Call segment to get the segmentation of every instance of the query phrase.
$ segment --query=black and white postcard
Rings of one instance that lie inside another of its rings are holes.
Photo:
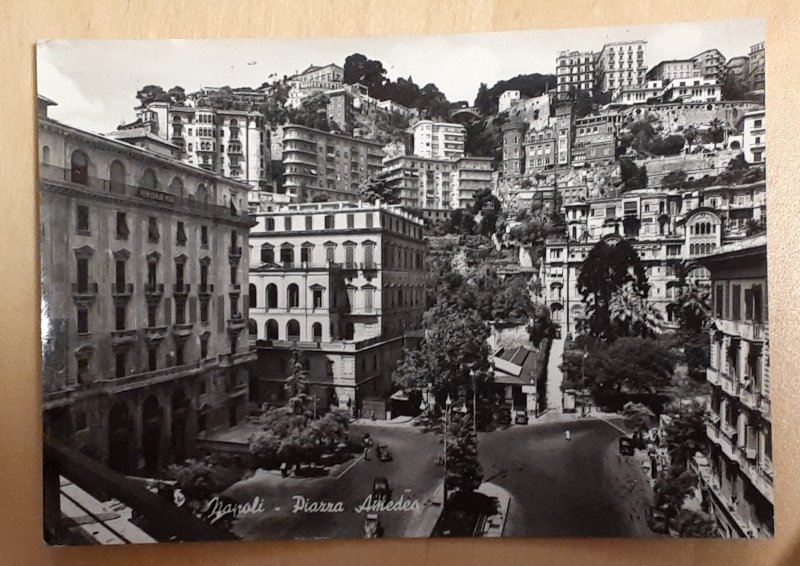
[[[222,540],[459,537],[641,537],[768,538],[774,535],[771,390],[767,265],[765,50],[763,20],[744,19],[637,26],[432,36],[239,40],[54,40],[40,42],[37,56],[45,540],[66,545]]]

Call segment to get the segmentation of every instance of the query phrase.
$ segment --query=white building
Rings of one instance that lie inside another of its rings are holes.
[[[584,52],[567,50],[558,52],[556,69],[557,79],[556,91],[560,93],[567,93],[580,90],[591,91],[594,89],[595,74],[595,55],[592,51]]]
[[[513,105],[521,98],[519,90],[507,90],[502,93],[499,98],[498,105],[498,112],[501,113],[510,110]]]
[[[739,127],[743,137],[743,142],[742,147],[746,160],[751,163],[762,163],[766,161],[765,130],[765,110],[759,110],[746,113],[740,121]]]
[[[643,40],[608,43],[604,45],[597,59],[595,71],[596,78],[595,82],[597,90],[604,92],[613,91],[620,86],[635,85],[640,84],[645,81],[646,66],[646,50],[647,42]]]
[[[649,80],[640,85],[628,85],[619,87],[613,92],[611,101],[613,104],[630,105],[645,104],[654,99],[661,99],[664,89],[664,81],[660,80]]]
[[[679,102],[687,103],[696,102],[702,103],[709,102],[717,102],[721,101],[721,86],[715,79],[709,78],[696,77],[688,79],[675,79],[665,86],[662,95],[662,99],[664,103]]]
[[[466,135],[466,129],[464,125],[458,124],[434,122],[430,120],[421,120],[412,126],[414,145],[414,155],[435,159],[457,159],[464,156],[464,147]]]

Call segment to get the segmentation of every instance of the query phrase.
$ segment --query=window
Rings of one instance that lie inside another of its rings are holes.
[[[81,151],[77,150],[72,153],[71,159],[70,182],[86,185],[88,183],[88,157]]]
[[[151,242],[156,243],[159,241],[160,235],[159,231],[158,224],[156,217],[148,217],[148,238]]]
[[[278,298],[277,286],[274,284],[269,284],[266,289],[267,301],[267,308],[277,308],[278,304]]]
[[[90,231],[89,218],[89,210],[88,206],[78,205],[76,208],[76,228],[79,233],[87,233]]]
[[[209,304],[208,300],[201,300],[200,305],[200,319],[201,323],[207,323],[209,319]]]
[[[753,162],[757,163],[762,161],[762,152],[760,151],[754,151],[752,152],[753,156]]]
[[[355,253],[355,246],[351,245],[345,245],[345,267],[349,268],[353,268],[355,265],[355,261],[354,257]]]
[[[335,246],[331,245],[327,245],[329,246],[326,246],[326,261],[329,262],[333,263],[335,260]]]
[[[367,213],[366,216],[366,227],[368,228],[372,228],[373,226],[373,214],[371,213]]]
[[[305,219],[305,228],[308,232],[309,231],[313,229],[313,217],[311,216],[306,216]]]
[[[300,326],[297,321],[292,319],[288,321],[287,326],[287,341],[300,341]]]
[[[374,290],[369,288],[364,290],[364,308],[365,312],[372,313],[374,309]]]
[[[347,227],[348,229],[352,229],[354,228],[355,220],[355,216],[352,214],[348,214],[347,217]]]
[[[208,245],[208,227],[204,225],[202,226],[201,227],[201,246],[203,247],[207,247]]]
[[[89,358],[79,358],[77,361],[77,377],[78,383],[86,383],[87,381],[89,369]]]
[[[323,294],[321,289],[313,289],[313,308],[317,309],[318,308],[322,308],[323,304]]]
[[[332,215],[326,215],[324,218],[324,225],[325,229],[333,229],[334,227],[334,216]]]
[[[287,231],[291,231],[292,227],[292,218],[288,216],[284,218],[284,229]]]
[[[299,287],[295,284],[290,284],[287,289],[287,300],[289,308],[299,308]]]
[[[344,339],[347,340],[353,340],[354,338],[354,323],[350,322],[345,323]]]
[[[275,230],[275,226],[274,219],[272,218],[268,218],[266,219],[265,220],[265,230],[268,231],[273,231]]]
[[[124,377],[126,373],[126,352],[115,352],[115,377],[120,378]]]
[[[175,324],[186,324],[186,302],[185,298],[179,299],[176,298],[175,303]]]
[[[266,322],[266,340],[278,340],[278,325],[277,321],[271,319]]]
[[[115,308],[115,328],[117,331],[126,330],[126,305],[117,305]]]
[[[76,259],[77,264],[77,293],[87,293],[89,290],[89,259],[84,257],[80,257]]]
[[[151,169],[147,169],[144,173],[142,177],[142,187],[152,190],[156,190],[158,187],[158,183],[156,175]]]
[[[322,342],[322,326],[319,322],[312,324],[312,338],[314,342]]]
[[[312,247],[308,245],[305,245],[301,247],[301,262],[307,263],[311,261],[311,259]]]
[[[280,252],[280,258],[282,263],[287,264],[294,264],[294,251],[292,246],[287,244],[282,246]]]
[[[126,213],[117,211],[116,214],[116,235],[117,239],[127,240],[129,234],[129,230],[127,224],[127,220]]]
[[[374,268],[374,245],[370,244],[366,244],[364,247],[364,260],[365,268]]]
[[[350,310],[352,311],[354,307],[355,303],[355,288],[351,287],[347,287],[347,294],[349,305]]]
[[[731,297],[732,305],[731,316],[731,320],[737,321],[741,319],[741,285],[737,284],[733,284],[732,287]]]
[[[157,370],[158,366],[158,345],[152,345],[148,347],[148,371],[153,371]]]
[[[79,306],[77,309],[77,330],[78,334],[85,334],[89,333],[88,310],[87,306]]]
[[[184,246],[187,241],[187,235],[186,235],[184,222],[180,221],[177,222],[176,241],[177,245]]]
[[[262,263],[273,264],[275,259],[274,256],[274,249],[270,244],[265,244],[261,246],[261,251],[260,258]]]

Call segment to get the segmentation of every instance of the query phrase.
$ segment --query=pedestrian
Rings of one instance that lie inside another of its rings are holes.
[[[565,439],[568,441],[572,440],[571,439],[571,433],[569,429],[565,430]]]
[[[369,446],[365,446],[364,449],[364,459],[365,461],[369,461]]]

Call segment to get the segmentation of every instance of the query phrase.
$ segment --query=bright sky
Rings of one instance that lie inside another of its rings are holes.
[[[639,26],[399,37],[324,38],[245,40],[54,40],[41,42],[38,47],[38,92],[59,104],[49,112],[55,119],[95,132],[113,131],[120,122],[134,118],[135,94],[143,85],[156,84],[168,89],[178,84],[190,92],[205,86],[257,87],[275,76],[291,75],[312,64],[321,65],[334,62],[342,66],[347,55],[357,52],[381,61],[392,79],[411,76],[420,87],[433,81],[451,101],[466,100],[472,103],[480,83],[485,81],[490,87],[497,81],[528,73],[554,73],[556,53],[561,50],[600,50],[605,42],[643,39],[648,41],[646,62],[650,67],[662,60],[689,57],[710,48],[718,48],[727,58],[747,54],[751,45],[764,40],[764,19],[731,20]]]

